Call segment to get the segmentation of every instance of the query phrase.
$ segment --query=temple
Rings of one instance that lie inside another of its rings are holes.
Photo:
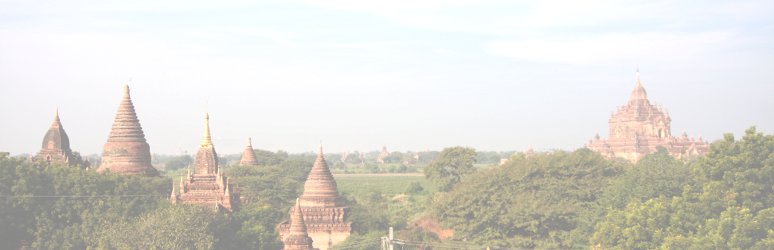
[[[154,176],[158,174],[157,170],[151,165],[151,158],[150,149],[145,137],[130,96],[129,86],[125,85],[123,91],[123,96],[118,108],[107,142],[104,146],[102,157],[101,164],[97,170],[99,172],[109,171],[115,173],[135,175],[143,175]]]
[[[187,175],[180,180],[179,189],[179,194],[175,193],[174,186],[169,200],[174,203],[193,204],[208,206],[220,211],[233,212],[236,207],[238,200],[238,194],[235,193],[229,179],[221,174],[218,163],[218,157],[212,142],[209,125],[209,115],[205,115],[205,130],[204,135],[200,143],[194,164],[194,168],[193,172],[189,171]]]
[[[638,70],[636,78],[636,85],[630,96],[628,103],[618,108],[609,120],[609,138],[603,139],[597,134],[586,146],[590,149],[608,158],[620,157],[635,163],[646,155],[657,151],[658,147],[664,147],[673,158],[686,159],[694,156],[706,154],[709,144],[700,138],[698,140],[688,137],[685,133],[679,137],[672,136],[671,127],[671,116],[660,106],[652,105],[647,98],[647,93],[641,83]]]
[[[240,160],[240,165],[245,166],[254,166],[258,165],[257,157],[256,156],[253,147],[252,148],[251,138],[248,138],[246,147],[244,150]]]
[[[316,159],[304,185],[304,191],[300,199],[300,204],[298,207],[303,211],[303,219],[306,225],[308,234],[313,240],[313,246],[318,249],[325,250],[336,244],[345,240],[351,233],[351,222],[346,222],[348,211],[348,207],[344,206],[342,198],[339,196],[336,183],[328,167],[323,155],[322,147],[321,145]],[[285,240],[289,236],[291,225],[286,221],[279,225],[280,236]]]
[[[34,161],[48,166],[53,164],[56,165],[75,165],[81,163],[80,157],[73,153],[70,147],[69,139],[61,123],[58,110],[57,109],[53,122],[45,135],[42,144],[41,149],[33,159]]]
[[[313,250],[313,240],[308,235],[307,228],[305,224],[303,215],[298,198],[294,207],[290,209],[289,228],[287,236],[283,238],[283,250]]]

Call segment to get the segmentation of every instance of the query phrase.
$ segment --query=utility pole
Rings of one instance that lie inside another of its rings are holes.
[[[382,242],[381,247],[382,250],[394,250],[394,246],[393,239],[394,241],[393,227],[389,227],[388,237],[383,237],[381,238]]]

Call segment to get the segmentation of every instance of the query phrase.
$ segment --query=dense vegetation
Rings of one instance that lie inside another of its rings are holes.
[[[392,225],[399,239],[430,248],[436,246],[505,249],[523,248],[584,249],[595,247],[607,249],[774,249],[774,135],[764,135],[751,127],[739,141],[729,134],[714,143],[706,156],[684,161],[674,159],[662,149],[634,164],[621,160],[608,160],[584,148],[571,152],[516,153],[503,165],[492,164],[500,153],[478,152],[470,148],[454,147],[433,153],[433,159],[423,159],[425,176],[338,176],[336,182],[350,209],[349,220],[353,222],[353,235],[339,249],[378,249],[380,239]],[[289,207],[300,192],[315,155],[259,151],[258,158],[263,165],[258,167],[227,166],[223,169],[242,193],[241,208],[230,215],[214,213],[209,209],[197,206],[173,205],[166,201],[174,179],[187,168],[178,165],[190,164],[190,158],[168,157],[170,168],[165,177],[120,176],[65,166],[37,166],[22,159],[0,154],[0,226],[0,240],[4,247],[15,249],[25,243],[34,249],[90,248],[151,249],[281,249],[275,225],[286,219]]]
[[[598,247],[606,249],[774,249],[774,163],[774,136],[761,134],[751,127],[741,140],[736,141],[731,134],[712,144],[708,155],[685,162],[675,160],[663,150],[647,156],[636,164],[607,160],[588,150],[582,149],[572,152],[553,152],[530,155],[516,154],[503,166],[480,170],[466,176],[448,192],[438,194],[432,206],[434,215],[445,225],[455,230],[454,239],[470,241],[497,248],[581,248]]]

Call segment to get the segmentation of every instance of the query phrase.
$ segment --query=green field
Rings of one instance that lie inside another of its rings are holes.
[[[423,176],[405,176],[385,174],[379,174],[377,175],[335,175],[338,188],[341,193],[357,196],[364,195],[373,192],[378,192],[384,195],[391,196],[403,193],[406,193],[407,188],[413,183],[416,182],[422,186],[425,194],[436,192],[436,187]]]

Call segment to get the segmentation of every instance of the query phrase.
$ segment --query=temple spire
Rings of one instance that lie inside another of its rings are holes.
[[[294,207],[291,211],[290,216],[290,226],[288,235],[283,241],[284,246],[283,249],[286,250],[309,250],[313,249],[313,240],[309,237],[306,226],[304,220],[301,208],[299,199],[297,199]]]
[[[201,141],[201,145],[199,145],[203,147],[206,146],[210,146],[212,145],[212,141],[210,132],[209,121],[209,117],[208,113],[206,113],[205,118],[205,128],[204,135]]]
[[[61,122],[60,120],[58,107],[57,106],[55,116],[52,123],[51,127],[53,128],[57,128],[61,127]]]
[[[636,83],[635,87],[632,91],[630,98],[630,104],[631,102],[640,101],[647,101],[647,93],[643,86],[642,85],[640,79],[640,74],[639,69],[637,69],[636,74]]]

